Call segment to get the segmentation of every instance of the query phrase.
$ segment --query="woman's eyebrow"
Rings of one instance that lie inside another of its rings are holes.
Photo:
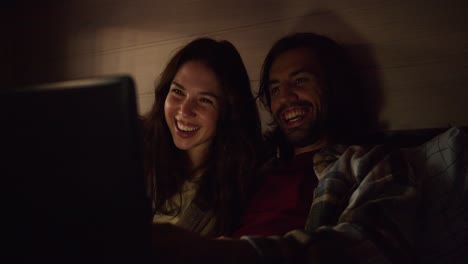
[[[200,95],[213,97],[214,98],[218,100],[222,97],[211,92],[200,92]]]
[[[200,95],[205,96],[209,96],[214,98],[218,100],[222,99],[221,98],[221,96],[214,94],[216,93],[208,92],[203,92],[203,91],[199,93]],[[174,85],[183,90],[185,90],[185,88],[182,84],[175,82],[177,81],[172,81],[172,83],[170,84]]]
[[[180,88],[185,90],[184,86],[180,84],[175,81],[172,81],[172,83],[170,83]]]

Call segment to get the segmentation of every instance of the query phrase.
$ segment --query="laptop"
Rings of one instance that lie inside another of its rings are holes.
[[[3,251],[22,263],[41,263],[45,262],[70,263],[140,263],[146,261],[151,243],[151,207],[143,172],[142,143],[135,96],[134,82],[127,76],[116,76],[54,83],[21,88],[0,90],[0,173],[2,189],[2,224],[4,244]]]

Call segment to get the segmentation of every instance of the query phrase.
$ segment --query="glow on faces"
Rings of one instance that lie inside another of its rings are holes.
[[[179,149],[187,151],[192,160],[198,159],[204,155],[208,149],[216,133],[216,129],[221,105],[221,100],[222,92],[220,84],[213,71],[201,61],[188,61],[180,67],[172,82],[164,104],[165,119],[171,133],[174,144]]]
[[[277,123],[291,142],[296,143],[303,146],[314,142],[307,142],[310,133],[323,111],[322,104],[324,97],[322,78],[322,71],[319,63],[314,53],[305,48],[297,48],[285,52],[277,57],[273,63],[269,73],[269,88],[271,96],[271,110]]]

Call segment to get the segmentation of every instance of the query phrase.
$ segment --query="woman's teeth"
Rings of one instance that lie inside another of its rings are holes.
[[[176,124],[178,129],[185,132],[191,132],[197,130],[199,127],[188,126],[180,123],[181,122],[177,122]]]

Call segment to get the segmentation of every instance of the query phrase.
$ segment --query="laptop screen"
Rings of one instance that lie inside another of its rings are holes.
[[[27,258],[62,261],[65,256],[67,262],[93,262],[94,257],[105,257],[108,261],[113,259],[121,261],[123,256],[134,262],[138,262],[135,256],[144,257],[150,244],[151,207],[146,191],[142,160],[142,144],[138,121],[134,85],[130,77],[110,77],[103,78],[63,82],[16,89],[0,89],[0,148],[2,159],[0,170],[2,181],[7,190],[3,192],[6,211],[1,215],[7,220],[9,253]]]

